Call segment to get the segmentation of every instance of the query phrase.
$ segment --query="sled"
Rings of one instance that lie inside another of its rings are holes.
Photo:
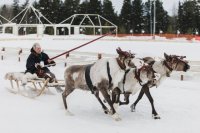
[[[49,80],[51,79],[47,78],[48,79],[40,78],[28,79],[27,82],[26,86],[23,86],[22,83],[22,76],[25,74],[17,72],[12,72],[14,73],[7,73],[5,77],[5,79],[10,81],[10,84],[11,88],[7,87],[8,91],[15,94],[19,94],[25,97],[34,98],[41,96],[47,89],[48,91],[50,87],[55,87],[59,86],[60,87],[64,87],[65,85],[64,80],[58,80],[58,82],[49,83]],[[23,92],[22,90],[23,88]]]

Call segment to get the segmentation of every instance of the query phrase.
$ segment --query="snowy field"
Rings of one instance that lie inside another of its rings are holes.
[[[107,37],[77,50],[71,54],[69,59],[65,60],[65,57],[61,57],[54,60],[58,63],[55,67],[49,67],[59,79],[63,79],[63,73],[65,69],[64,62],[67,61],[68,65],[75,64],[83,64],[95,61],[98,53],[102,53],[104,58],[116,57],[116,53],[115,49],[120,46],[124,50],[130,50],[137,54],[136,57],[152,56],[157,58],[162,57],[164,52],[170,54],[185,55],[189,61],[192,61],[192,70],[182,74],[184,75],[184,81],[180,81],[180,73],[174,72],[171,77],[166,79],[158,88],[152,88],[151,92],[154,99],[155,107],[161,118],[160,120],[154,120],[151,116],[151,107],[146,95],[138,104],[135,112],[130,112],[130,105],[119,107],[118,112],[121,115],[122,121],[117,122],[112,119],[109,115],[105,115],[102,110],[100,105],[94,96],[89,92],[77,90],[68,97],[68,105],[71,112],[73,112],[74,116],[66,116],[61,96],[61,94],[56,92],[54,88],[50,88],[53,94],[45,94],[35,99],[31,99],[8,92],[6,88],[10,86],[10,82],[3,79],[6,72],[19,72],[25,70],[25,61],[34,42],[39,42],[45,51],[51,57],[89,41],[95,37],[80,36],[79,39],[75,37],[65,38],[53,38],[49,37],[34,39],[36,38],[25,38],[21,37],[13,39],[13,37],[5,36],[0,38],[0,48],[5,47],[4,60],[0,60],[0,106],[0,132],[3,133],[78,133],[82,132],[85,133],[128,133],[128,132],[143,133],[200,133],[200,128],[199,124],[200,120],[200,68],[200,42],[189,42],[181,40],[168,41],[160,39],[153,41],[147,39],[144,41],[135,39],[111,38]],[[20,48],[22,48],[23,52],[21,56],[21,62],[18,62],[18,57],[17,53]],[[138,95],[138,93],[130,97],[131,104],[134,102]]]

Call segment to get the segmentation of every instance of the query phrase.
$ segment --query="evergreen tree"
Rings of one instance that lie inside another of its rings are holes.
[[[2,6],[1,13],[0,13],[3,17],[7,18],[8,16],[7,17],[8,11],[7,6],[5,4]],[[8,22],[4,19],[0,17],[0,24],[5,23],[6,23]]]
[[[28,23],[32,24],[33,23],[39,23],[38,19],[36,18],[35,13],[31,10],[29,10],[28,21]],[[39,3],[36,2],[38,1],[34,1],[32,6],[37,9],[41,9],[39,7]]]
[[[165,11],[163,7],[163,3],[160,0],[156,0],[156,32],[155,30],[156,34],[158,34],[160,30],[164,32],[166,32],[168,30],[169,24],[169,17],[167,11]],[[149,1],[145,3],[145,24],[147,25],[146,27],[147,31],[150,31],[148,32],[149,34],[151,30],[150,30],[150,26],[153,30],[153,19],[154,13],[153,15],[154,6],[152,2],[150,6],[150,0]],[[150,19],[150,14],[151,16],[152,19]],[[150,12],[150,8],[151,6],[151,10]]]
[[[175,4],[174,3],[172,10],[172,16],[169,16],[169,24],[168,28],[167,33],[176,34],[177,30],[177,12],[178,6],[177,8]]]
[[[67,18],[71,16],[72,15],[77,14],[79,10],[79,6],[80,0],[65,0],[64,3],[64,7],[63,5],[64,11],[64,18]]]
[[[169,17],[167,11],[164,10],[163,6],[163,2],[159,1],[161,0],[156,0],[156,33],[159,33],[160,29],[161,30],[164,32],[166,32],[168,28],[169,24]]]
[[[131,0],[124,0],[123,5],[121,10],[120,19],[121,22],[120,23],[121,26],[119,27],[123,29],[125,29],[126,34],[127,33],[130,33],[130,31],[132,28],[131,17],[132,9]],[[119,28],[119,32],[121,32],[121,31]]]
[[[52,24],[53,23],[57,23],[61,22],[64,18],[62,18],[61,12],[62,14],[61,9],[61,1],[59,0],[54,0],[52,1],[51,12],[52,10],[51,19]]]
[[[39,0],[38,7],[39,5],[39,10],[45,17],[51,21],[52,19],[51,20],[52,14],[52,0]],[[49,23],[44,20],[41,21],[44,23]]]
[[[97,14],[102,15],[102,7],[101,0],[90,0],[89,5],[88,13],[91,14]]]
[[[194,29],[195,27],[194,31],[196,35],[197,31],[199,35],[200,29],[200,0],[198,2],[197,0],[195,4],[196,4],[194,11],[194,16],[195,26]]]
[[[28,17],[30,16],[30,12],[28,12],[30,11],[26,12],[26,14],[23,19],[22,23],[30,23],[27,21],[29,21]],[[29,0],[26,0],[24,4],[23,5],[22,3],[21,10],[24,10],[26,7],[27,9],[27,7],[29,4]],[[25,12],[22,13],[24,14]]]
[[[114,11],[114,9],[111,1],[109,0],[105,0],[103,1],[102,12],[102,16],[107,19],[114,24],[117,25],[119,24],[117,19],[117,15]],[[104,33],[108,33],[110,29],[104,29],[103,33],[104,31]],[[102,25],[110,25],[108,22],[104,23],[102,21]]]
[[[143,9],[143,5],[142,0],[134,0],[132,3],[132,17],[131,15],[132,21],[131,19],[132,23],[132,26],[134,34],[135,33],[141,33],[141,30],[144,30],[144,22],[143,13],[144,15]]]
[[[13,9],[13,13],[12,16],[14,17],[20,13],[19,0],[13,0],[13,7],[12,5]],[[18,23],[20,22],[21,17],[17,17],[13,22]]]
[[[78,13],[81,14],[88,14],[89,13],[88,9],[89,11],[89,1],[87,0],[83,1],[79,6]]]
[[[183,20],[184,19],[183,12],[183,6],[181,2],[179,1],[178,9],[178,13],[177,26],[177,30],[179,30],[182,34],[183,30],[182,32],[184,23]]]
[[[194,32],[198,26],[198,23],[200,22],[197,22],[198,20],[199,13],[197,1],[195,0],[193,1],[184,1],[182,5],[180,4],[179,3],[178,21],[178,25],[180,29],[180,32],[184,34],[186,33],[189,34],[194,33]]]
[[[24,4],[23,4],[21,8],[22,8],[22,10],[26,8],[29,4],[29,0],[26,0]]]
[[[113,3],[109,0],[104,0],[103,3],[102,13],[104,13],[101,15],[110,21],[114,23],[118,22],[117,21],[117,14],[115,14],[112,4]]]
[[[152,32],[152,21],[153,23],[152,18],[153,15],[152,10],[152,2],[150,2],[150,0],[146,1],[148,2],[145,2],[144,7],[144,26],[145,32],[151,34]]]

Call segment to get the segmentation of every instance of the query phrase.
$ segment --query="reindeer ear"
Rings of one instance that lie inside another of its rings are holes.
[[[122,50],[121,49],[119,46],[116,50],[119,55],[121,55]]]
[[[164,55],[165,59],[168,59],[169,58],[169,54],[168,56],[165,52]]]

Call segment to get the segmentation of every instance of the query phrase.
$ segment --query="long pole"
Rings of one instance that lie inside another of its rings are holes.
[[[155,39],[155,35],[156,27],[156,0],[154,0],[154,21],[153,34],[153,39]]]
[[[151,4],[151,0],[150,1],[149,5],[150,4],[149,6],[150,10],[149,9],[150,17],[150,33],[152,37],[152,13],[151,9],[152,11],[151,7],[152,5]]]
[[[109,33],[108,33],[97,38],[88,42],[81,45],[72,49],[60,54],[56,56],[51,58],[51,60],[52,60],[66,54],[71,52],[84,46],[96,41],[102,38],[111,34],[113,33],[111,32]]]

